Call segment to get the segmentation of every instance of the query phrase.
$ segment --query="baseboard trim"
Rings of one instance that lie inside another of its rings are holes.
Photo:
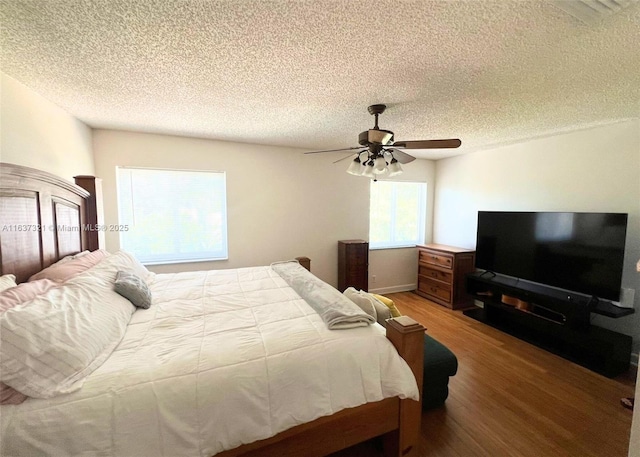
[[[633,353],[632,351],[631,356],[631,360],[630,362],[632,366],[638,367],[639,357],[639,353]]]
[[[417,288],[417,284],[408,284],[389,287],[378,288],[372,289],[371,287],[368,291],[371,293],[381,294],[390,293],[394,293],[412,291]]]

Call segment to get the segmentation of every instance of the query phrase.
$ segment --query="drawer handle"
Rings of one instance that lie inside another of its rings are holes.
[[[433,287],[431,287],[431,291],[434,293],[438,292],[437,291],[437,289]]]

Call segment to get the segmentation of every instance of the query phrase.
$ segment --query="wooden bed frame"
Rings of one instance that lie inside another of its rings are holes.
[[[0,274],[15,274],[18,282],[26,281],[30,276],[64,257],[81,251],[103,248],[103,232],[97,229],[102,222],[101,209],[102,200],[100,180],[90,176],[75,177],[77,186],[44,171],[0,162]],[[417,456],[420,432],[421,402],[394,397],[346,410],[294,427],[267,439],[216,454],[220,457],[259,456],[324,456],[377,436],[383,436],[385,457]],[[387,336],[414,373],[420,390],[422,389],[423,351],[424,327],[407,316],[388,321]]]

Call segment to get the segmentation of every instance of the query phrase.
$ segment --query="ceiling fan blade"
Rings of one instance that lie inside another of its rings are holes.
[[[387,149],[387,151],[391,152],[398,162],[402,164],[406,164],[416,160],[416,158],[404,152],[397,149]]]
[[[304,152],[304,154],[311,154],[329,152],[334,152],[350,150],[362,149],[362,146],[358,146],[360,147],[349,147],[337,149],[327,150],[314,151]]]
[[[453,148],[457,148],[461,145],[461,141],[458,139],[443,139],[439,140],[428,140],[406,141],[402,141],[394,142],[393,147],[399,147],[409,149],[432,149]]]
[[[337,160],[332,163],[335,164],[343,161],[349,158],[354,157],[355,154],[351,154],[347,156]],[[361,151],[357,154],[359,154],[363,151]]]

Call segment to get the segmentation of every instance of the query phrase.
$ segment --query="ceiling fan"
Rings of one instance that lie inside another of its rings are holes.
[[[395,176],[403,172],[400,164],[406,164],[413,161],[414,157],[401,150],[404,149],[431,149],[456,148],[461,145],[461,141],[457,139],[424,140],[408,141],[394,141],[394,133],[389,130],[380,129],[378,125],[378,116],[386,110],[386,104],[376,104],[368,107],[369,113],[375,116],[375,124],[373,128],[360,133],[358,138],[360,146],[326,150],[304,152],[308,154],[354,150],[359,150],[346,172],[358,176],[363,176],[371,178]],[[334,163],[347,159],[349,156],[339,160]],[[362,154],[366,154],[363,159]]]

